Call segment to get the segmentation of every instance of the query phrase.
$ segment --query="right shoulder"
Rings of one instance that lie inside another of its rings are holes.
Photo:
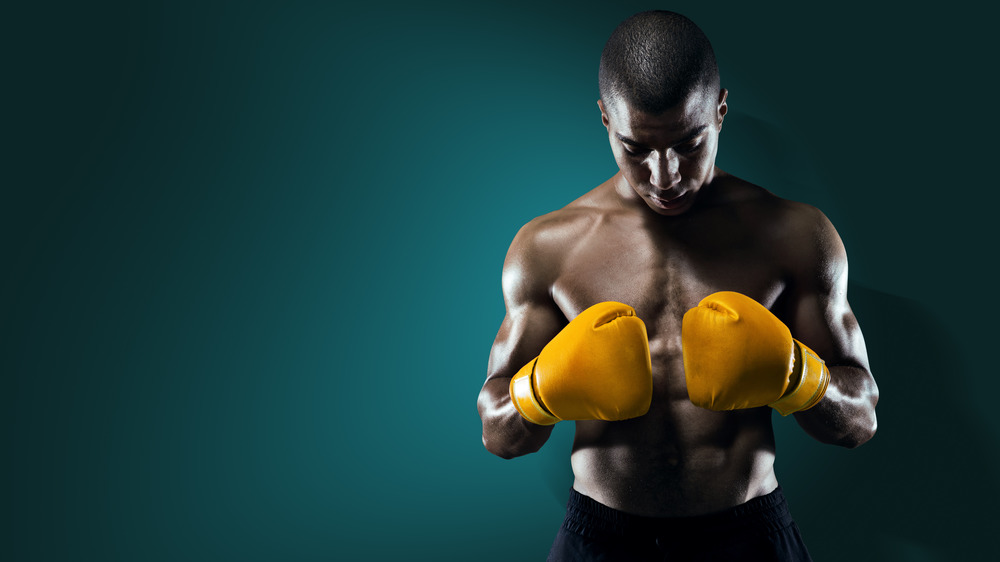
[[[517,302],[536,300],[542,293],[547,294],[558,275],[565,258],[600,217],[591,208],[571,206],[535,218],[520,228],[510,246],[504,263],[502,280],[505,297]]]

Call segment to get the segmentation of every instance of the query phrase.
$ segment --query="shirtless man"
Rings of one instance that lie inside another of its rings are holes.
[[[517,233],[506,258],[501,281],[507,311],[491,351],[487,378],[478,400],[486,449],[506,459],[538,451],[559,420],[577,420],[571,463],[575,478],[565,521],[552,548],[549,560],[810,560],[775,479],[772,408],[793,416],[804,431],[819,441],[854,448],[875,434],[877,392],[859,327],[846,299],[847,265],[845,249],[834,227],[818,209],[777,196],[715,167],[717,143],[728,106],[710,43],[692,21],[671,12],[645,12],[629,18],[614,31],[601,57],[599,107],[620,172],[564,208],[532,220]],[[753,319],[743,334],[695,317],[706,312],[730,318]],[[798,387],[808,387],[793,406],[778,404]],[[608,336],[601,324],[621,326],[622,334]]]

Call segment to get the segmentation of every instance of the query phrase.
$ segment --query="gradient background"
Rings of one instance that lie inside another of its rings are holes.
[[[719,165],[783,196],[819,205],[837,225],[851,255],[851,301],[861,322],[882,394],[877,438],[853,452],[813,442],[790,420],[777,418],[779,478],[816,560],[963,561],[989,552],[997,525],[1000,424],[993,408],[1000,388],[992,352],[996,331],[988,300],[977,298],[995,282],[997,182],[985,167],[996,147],[991,16],[954,1],[936,11],[868,2],[761,7],[749,2],[479,3],[336,5],[318,2],[33,4],[4,10],[1,38],[4,56],[2,232],[0,559],[21,560],[542,560],[561,521],[569,480],[570,424],[561,424],[539,454],[504,462],[483,450],[475,402],[503,310],[499,284],[504,251],[521,224],[570,201],[616,171],[595,102],[598,55],[614,26],[631,13],[655,7],[675,9],[698,21],[715,45],[731,106],[719,153]]]

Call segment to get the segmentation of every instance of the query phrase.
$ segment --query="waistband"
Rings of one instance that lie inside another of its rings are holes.
[[[779,486],[772,492],[731,508],[710,514],[686,517],[649,517],[629,514],[604,505],[571,489],[564,526],[569,530],[593,538],[610,535],[626,538],[633,537],[674,537],[680,540],[705,540],[722,533],[747,531],[767,533],[785,528],[793,523],[784,494]]]

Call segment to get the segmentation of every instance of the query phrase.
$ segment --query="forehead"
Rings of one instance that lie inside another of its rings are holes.
[[[713,95],[705,89],[698,89],[672,108],[658,114],[648,113],[632,106],[626,101],[619,98],[613,99],[607,107],[611,123],[615,130],[625,136],[636,139],[646,136],[680,135],[699,127],[710,124],[715,114],[717,101]]]

